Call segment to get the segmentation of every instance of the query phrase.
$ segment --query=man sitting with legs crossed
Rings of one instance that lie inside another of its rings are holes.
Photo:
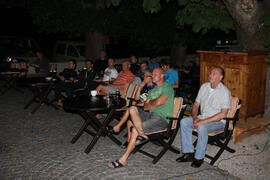
[[[222,82],[224,75],[224,71],[221,67],[217,66],[212,69],[209,76],[209,82],[203,84],[200,89],[192,108],[192,117],[188,117],[181,120],[180,124],[181,132],[181,139],[182,149],[183,155],[175,160],[178,162],[192,162],[191,167],[197,168],[202,165],[205,154],[208,141],[208,133],[211,132],[224,129],[225,125],[225,120],[221,120],[226,117],[230,108],[231,100],[231,96],[230,92],[226,86]],[[196,147],[195,156],[194,153],[194,147],[192,141],[192,132],[194,128],[197,128],[198,135],[198,139]],[[199,108],[200,107],[201,114],[197,116]]]
[[[172,86],[164,81],[164,71],[160,68],[155,68],[152,74],[153,78],[153,82],[155,83],[157,87],[153,89],[149,92],[148,99],[144,103],[143,109],[135,106],[130,106],[129,111],[132,122],[134,126],[131,133],[131,138],[125,153],[117,160],[108,164],[109,168],[117,168],[121,167],[126,166],[128,158],[130,154],[134,149],[136,145],[140,145],[147,142],[149,139],[145,133],[157,131],[168,127],[169,120],[166,119],[166,117],[170,117],[173,115],[174,97],[174,92]]]

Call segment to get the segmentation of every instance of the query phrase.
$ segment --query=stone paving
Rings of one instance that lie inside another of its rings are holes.
[[[26,110],[22,108],[31,97],[31,93],[25,89],[23,94],[17,92],[11,91],[0,97],[0,179],[91,179],[95,180],[100,179],[104,180],[119,179],[209,179],[213,180],[216,179],[220,180],[225,179],[240,179],[225,171],[209,165],[208,163],[204,163],[199,169],[190,168],[190,163],[178,163],[174,160],[179,156],[171,152],[167,152],[157,164],[153,165],[149,158],[139,153],[133,154],[130,157],[127,166],[119,169],[111,169],[106,166],[109,162],[118,158],[124,151],[107,137],[101,137],[93,150],[89,154],[85,154],[84,150],[91,141],[92,137],[85,133],[74,145],[69,142],[83,122],[81,117],[76,114],[67,113],[62,110],[57,110],[51,107],[44,105],[34,114],[30,114],[33,106]],[[149,143],[145,148],[156,153],[161,148]],[[122,132],[117,138],[124,142],[123,136],[126,132]]]

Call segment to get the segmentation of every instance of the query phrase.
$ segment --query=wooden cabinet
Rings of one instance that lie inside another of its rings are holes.
[[[266,52],[230,52],[208,51],[197,51],[200,55],[200,84],[207,82],[211,68],[218,65],[225,69],[225,73],[224,84],[230,89],[232,96],[238,96],[242,101],[242,106],[240,112],[240,121],[245,122],[247,118],[259,114],[263,114],[264,110],[265,89],[267,65],[265,60],[266,60],[268,53]]]

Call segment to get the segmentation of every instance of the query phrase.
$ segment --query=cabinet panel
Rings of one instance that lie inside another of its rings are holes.
[[[219,62],[221,57],[220,56],[219,54],[205,54],[204,56],[204,60],[207,62],[216,63],[214,62]]]
[[[224,68],[225,74],[224,84],[230,89],[232,96],[237,96],[242,100],[242,104],[240,114],[241,121],[245,121],[248,117],[253,116],[259,113],[263,113],[264,109],[265,84],[266,80],[266,64],[265,60],[267,57],[267,53],[263,52],[228,52],[228,53],[213,51],[197,51],[200,53],[201,61],[201,74],[200,80],[201,84],[208,81],[209,74],[212,67],[218,65]]]
[[[234,55],[230,55],[226,54],[225,56],[224,54],[224,58],[223,63],[226,64],[241,64],[243,61],[243,57],[245,56]]]
[[[240,98],[240,94],[239,90],[241,86],[242,83],[240,77],[240,68],[235,67],[225,66],[224,69],[225,73],[224,84],[230,89],[231,93],[232,96],[236,96]]]

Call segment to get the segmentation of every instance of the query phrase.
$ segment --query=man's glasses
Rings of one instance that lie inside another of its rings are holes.
[[[144,77],[152,77],[152,75],[144,75]]]

